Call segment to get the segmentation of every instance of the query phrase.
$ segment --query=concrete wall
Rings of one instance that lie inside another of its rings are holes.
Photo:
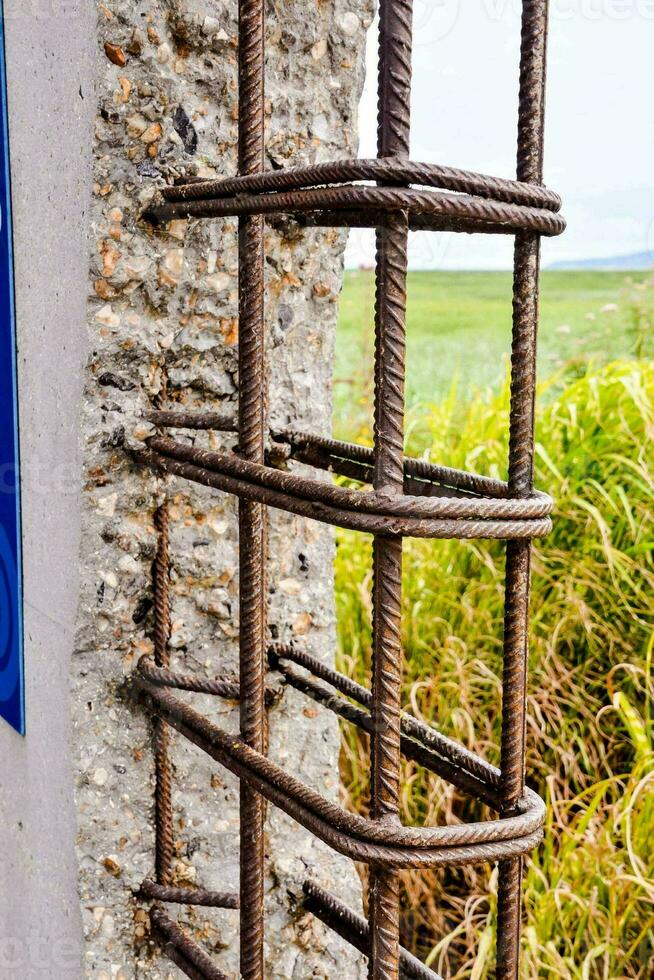
[[[0,976],[22,978],[76,978],[80,976],[81,934],[74,841],[75,822],[70,744],[69,673],[78,590],[80,438],[78,425],[83,364],[86,358],[85,305],[88,264],[87,222],[90,197],[91,123],[94,112],[95,13],[86,0],[53,3],[4,0],[10,120],[23,479],[27,737],[21,739],[0,722],[0,823],[3,839],[0,866]]]

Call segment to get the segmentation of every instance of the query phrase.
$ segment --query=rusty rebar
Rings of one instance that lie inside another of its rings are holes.
[[[548,517],[553,507],[552,499],[545,494],[535,493],[528,498],[512,498],[499,491],[497,496],[457,493],[455,488],[447,488],[445,493],[440,485],[423,483],[421,488],[417,488],[412,480],[413,496],[403,492],[408,478],[400,476],[400,491],[396,486],[386,491],[379,489],[363,494],[358,491],[249,462],[229,454],[205,450],[161,436],[148,439],[148,445],[162,461],[178,460],[211,473],[219,474],[272,491],[279,491],[297,500],[303,499],[317,504],[326,503],[342,510],[396,518],[437,519],[492,521],[536,520]],[[392,533],[394,527],[390,524],[387,529]],[[467,474],[460,474],[464,483]]]
[[[202,180],[181,186],[162,188],[163,199],[170,202],[200,201],[253,193],[304,189],[308,187],[338,184],[361,180],[374,180],[383,184],[396,182],[453,191],[494,201],[556,211],[560,211],[561,199],[557,194],[543,187],[433,164],[418,163],[403,159],[384,158],[368,160],[347,160],[321,163],[306,167],[269,171],[258,174],[218,180]]]
[[[172,769],[170,759],[170,732],[165,722],[157,718],[154,729],[154,745],[156,790],[155,803],[156,845],[156,873],[158,884],[170,885],[174,850],[172,795]],[[170,667],[170,655],[169,644],[171,628],[170,601],[170,551],[169,528],[169,506],[167,498],[155,512],[155,527],[157,534],[157,548],[153,571],[155,618],[154,635],[154,653],[156,665],[164,670]]]
[[[529,497],[533,490],[533,466],[540,240],[535,233],[519,232],[515,239],[509,462],[509,490],[515,497]],[[506,574],[501,755],[502,787],[505,813],[510,813],[524,790],[525,768],[526,712],[531,541],[509,541],[506,552]],[[536,185],[542,185],[548,9],[548,0],[523,0],[518,126],[517,179]],[[520,955],[522,857],[499,865],[497,948],[497,980],[518,980]]]
[[[469,796],[481,800],[496,810],[500,809],[499,789],[501,778],[500,770],[490,765],[453,740],[408,714],[402,713],[400,718],[401,746],[402,753],[442,776]],[[268,653],[272,668],[280,671],[288,683],[349,721],[370,732],[372,728],[372,719],[369,713],[373,703],[373,695],[370,691],[301,650],[287,644],[273,644]],[[337,698],[316,682],[316,677],[369,710],[363,713],[348,701]],[[304,677],[289,669],[287,661],[302,667],[313,676]]]
[[[157,667],[149,657],[142,657],[137,666],[139,674],[155,685],[183,690],[190,692],[212,695],[235,701],[240,701],[240,684],[238,678],[227,676],[207,678],[194,674],[167,670]],[[271,686],[266,686],[265,693],[265,701],[268,706],[273,704],[280,698],[280,692]]]
[[[240,725],[242,738],[253,749],[262,753],[266,742],[265,719],[266,543],[265,511],[261,504],[242,498],[239,502],[239,627]],[[239,402],[238,406],[239,454],[245,461],[264,463],[266,398],[264,331],[264,227],[261,215],[239,217],[238,244],[239,272],[239,319],[238,336]],[[264,980],[264,800],[244,781],[240,788],[240,872],[241,916],[240,967],[243,980]],[[239,174],[243,176],[264,170],[264,0],[239,0],[239,101],[238,150]]]
[[[182,216],[239,218],[239,417],[217,412],[154,411],[148,417],[157,427],[238,432],[237,451],[212,452],[160,434],[131,455],[154,469],[239,497],[240,640],[239,678],[206,678],[170,669],[169,531],[166,504],[157,513],[158,544],[155,565],[155,658],[140,660],[134,694],[154,716],[157,782],[157,882],[144,882],[141,896],[172,903],[241,908],[241,975],[247,980],[263,980],[263,800],[269,801],[337,851],[370,866],[369,923],[309,882],[306,906],[368,957],[371,980],[436,976],[400,947],[399,870],[498,861],[497,980],[518,980],[522,861],[543,835],[544,803],[525,786],[525,732],[531,540],[549,532],[552,500],[533,488],[534,413],[540,236],[559,234],[565,226],[558,196],[543,186],[543,142],[547,0],[523,0],[516,181],[409,160],[412,0],[380,0],[378,160],[330,161],[282,171],[264,170],[264,1],[239,0],[239,173],[233,178],[176,182],[146,214],[155,222]],[[515,234],[509,467],[508,482],[404,457],[404,397],[407,237],[410,229]],[[369,734],[371,746],[371,816],[351,814],[267,758],[265,705],[279,690],[265,684],[266,606],[266,511],[269,507],[373,535],[372,685],[369,691],[297,648],[276,644],[267,653],[286,683]],[[263,233],[265,216],[292,215],[301,226],[373,227],[377,230],[374,446],[369,449],[302,432],[266,432]],[[499,770],[401,709],[401,569],[403,536],[434,538],[496,538],[506,541],[506,567],[501,762]],[[241,897],[171,885],[172,821],[168,727],[174,728],[240,779]],[[401,753],[500,813],[501,819],[445,827],[403,828],[399,819]],[[222,977],[204,952],[157,908],[152,926],[167,938],[168,955],[190,976]],[[173,694],[174,689],[240,700],[241,738],[235,738]],[[373,487],[369,493],[291,471],[295,461]]]
[[[158,666],[147,657],[141,657],[137,668],[140,674],[152,683],[159,685],[197,693],[201,693],[219,696],[231,700],[240,701],[240,685],[237,678],[204,678],[196,675],[176,672]]]
[[[191,980],[230,980],[227,976],[215,966],[211,959],[185,931],[169,918],[161,907],[156,906],[151,910],[150,919],[154,932],[160,936],[166,953]]]
[[[213,908],[230,909],[239,909],[239,896],[234,893],[212,891],[196,887],[185,888],[162,885],[147,879],[142,882],[139,892],[140,897],[166,903]]]
[[[408,727],[406,718],[401,718],[400,750],[402,755],[446,779],[469,796],[479,800],[494,808],[498,807],[498,797],[494,788],[435,752],[421,740],[417,741],[404,733]],[[282,674],[286,683],[370,735],[373,730],[373,723],[371,714],[332,692],[327,685],[313,678],[304,676],[287,664],[276,658],[277,668]]]
[[[304,885],[305,901],[305,909],[311,912],[348,942],[360,951],[367,955],[370,944],[370,927],[367,921],[354,913],[339,900],[309,879]],[[400,947],[399,959],[401,980],[442,980],[442,978],[406,950]]]
[[[373,601],[370,816],[385,826],[399,824],[401,733],[400,728],[402,665],[401,622],[402,570],[402,538],[378,533],[373,540]],[[389,214],[377,233],[375,333],[374,490],[379,493],[404,493],[404,409],[407,257],[409,223],[406,210]],[[412,0],[381,0],[379,9],[378,152],[379,158],[409,159],[412,30]],[[369,980],[399,980],[400,933],[400,880],[397,874],[372,865],[369,878],[369,913],[370,917]]]
[[[314,213],[330,213],[329,224],[339,224],[330,216],[342,212],[355,215],[354,225],[375,227],[385,224],[387,214],[404,213],[412,228],[416,224],[432,230],[456,230],[486,233],[514,233],[521,230],[533,230],[547,236],[559,235],[565,227],[564,218],[550,210],[489,200],[469,195],[462,195],[408,188],[378,187],[344,185],[339,187],[311,188],[285,192],[163,204],[150,210],[148,217],[162,221],[188,217],[213,218],[236,216],[256,216],[286,214],[299,216]]]
[[[146,416],[147,420],[159,428],[166,428],[173,427],[232,432],[238,432],[238,420],[234,415],[214,412],[188,412],[176,410],[170,411],[157,410],[148,412]]]

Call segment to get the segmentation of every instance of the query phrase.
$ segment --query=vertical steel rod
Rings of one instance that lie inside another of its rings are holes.
[[[170,885],[174,845],[172,802],[172,770],[169,756],[170,740],[170,727],[161,719],[154,719],[155,770],[156,789],[155,800],[156,868],[157,883],[165,886]],[[170,666],[169,644],[171,623],[170,608],[170,557],[168,500],[165,500],[155,513],[155,526],[157,533],[157,548],[154,566],[154,597],[155,607],[154,652],[156,665],[167,670]]]
[[[401,638],[402,538],[376,535],[373,546],[373,625],[371,775],[371,817],[384,822],[399,822],[400,761],[400,722],[402,661]],[[387,217],[377,232],[375,346],[375,447],[374,488],[379,491],[403,492],[405,340],[408,215],[401,212]],[[409,156],[412,0],[381,0],[380,11],[378,118],[378,155],[382,157],[405,157]],[[370,933],[369,977],[373,980],[398,980],[400,922],[399,874],[372,868],[369,895]]]
[[[265,512],[262,505],[241,499],[239,503],[240,713],[241,736],[251,747],[263,753],[265,742],[264,669],[266,615],[266,549]],[[264,339],[264,228],[262,215],[239,218],[239,453],[250,462],[263,463],[266,402]],[[241,977],[245,980],[264,980],[264,802],[256,792],[241,781],[240,807]],[[264,168],[264,0],[239,0],[239,175],[261,172]]]
[[[509,464],[509,490],[515,496],[529,497],[533,488],[534,413],[537,341],[540,238],[535,233],[521,232],[516,235],[514,261],[513,322]],[[503,706],[501,753],[503,812],[509,815],[524,791],[527,669],[531,542],[509,541],[507,545],[504,638]],[[548,2],[544,0],[523,0],[518,133],[517,179],[525,182],[542,184]],[[498,888],[497,980],[517,980],[519,973],[520,931],[522,908],[522,858],[500,862]]]

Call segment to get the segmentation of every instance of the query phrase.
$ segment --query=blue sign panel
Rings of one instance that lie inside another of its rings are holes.
[[[0,715],[22,735],[25,731],[23,664],[21,563],[20,498],[15,319],[14,314],[13,270],[10,179],[6,76],[2,6],[0,1],[0,387]]]

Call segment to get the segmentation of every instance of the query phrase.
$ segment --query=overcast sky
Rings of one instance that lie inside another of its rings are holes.
[[[544,262],[615,255],[651,250],[654,257],[654,0],[551,0],[545,167],[545,182],[562,195],[569,228],[560,239],[544,240]],[[515,177],[515,145],[520,14],[519,0],[414,0],[414,69],[411,153],[413,160],[446,164],[497,176]],[[510,268],[512,240],[501,236],[428,234],[411,235],[410,260],[413,268]],[[376,38],[371,31],[366,88],[360,109],[361,157],[376,155]],[[348,266],[371,262],[374,251],[371,234],[352,230],[348,253]]]

